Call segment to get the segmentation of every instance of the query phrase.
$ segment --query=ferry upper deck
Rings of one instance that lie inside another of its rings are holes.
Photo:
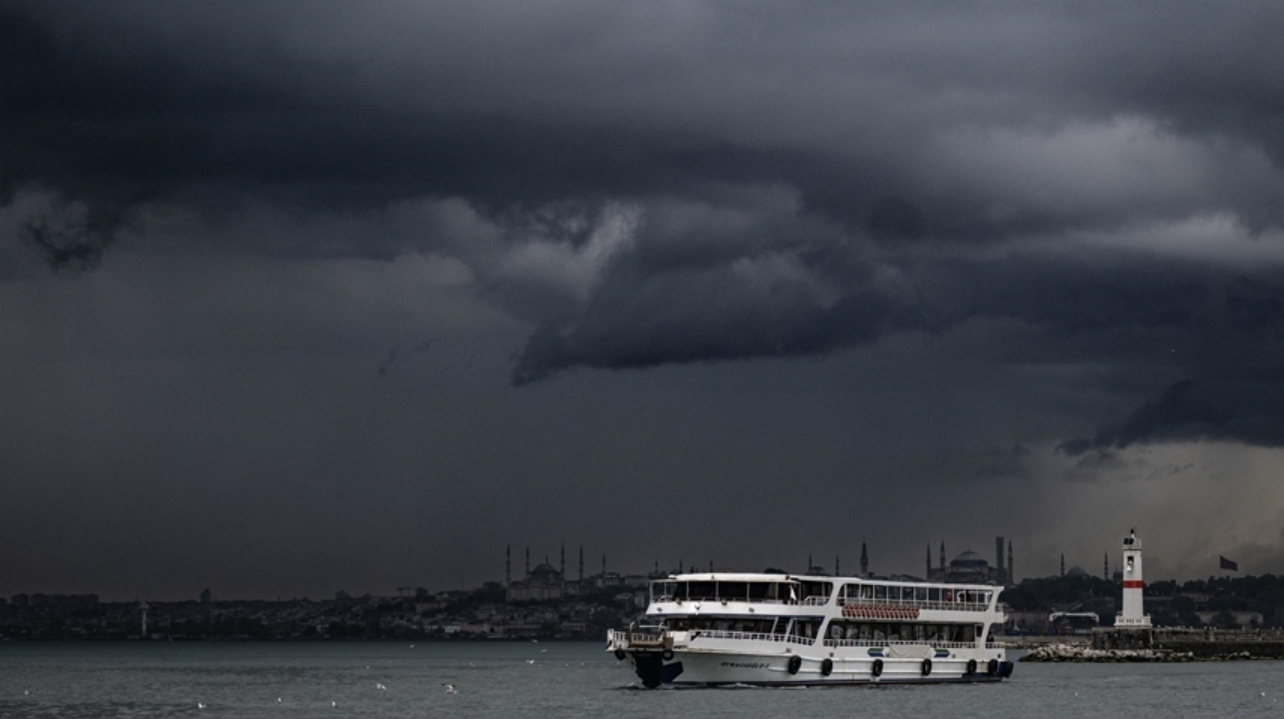
[[[923,610],[981,612],[998,610],[997,599],[1003,588],[991,585],[956,584],[824,576],[758,573],[688,573],[651,581],[651,607],[662,613],[691,610],[687,604],[727,606],[733,603],[753,605],[765,604],[784,605],[772,610],[778,611],[786,606],[834,607],[847,616],[861,607],[899,608]]]

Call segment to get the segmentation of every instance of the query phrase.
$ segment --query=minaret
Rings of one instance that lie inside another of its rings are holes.
[[[841,576],[840,565],[840,558],[836,553],[835,562],[835,576]]]
[[[1108,552],[1103,552],[1103,579],[1110,580],[1108,557]]]
[[[1005,569],[1003,552],[1004,548],[1004,539],[1001,535],[996,538],[996,575],[994,579],[1001,584],[1005,581]]]
[[[806,567],[806,571],[809,575],[813,566],[813,561],[812,556],[809,552],[809,554]]]
[[[565,564],[566,559],[565,556],[565,547],[563,542],[561,546],[560,563],[560,573],[564,578],[566,569]]]
[[[926,553],[926,572],[925,579],[929,581],[932,579],[931,558],[930,541],[927,546]]]
[[[506,548],[506,580],[505,585],[506,587],[511,585],[511,543]]]
[[[862,549],[860,562],[861,570],[861,576],[865,578],[869,577],[869,573],[868,569],[869,561],[865,542],[862,542]]]
[[[1064,553],[1062,553],[1060,559],[1060,576],[1065,577],[1065,568]]]
[[[1007,565],[1008,579],[1008,583],[1014,585],[1016,584],[1014,569],[1012,543],[1009,538],[1008,545],[1008,560]]]
[[[942,581],[945,577],[946,561],[946,552],[943,539],[940,545],[940,552],[939,556],[940,568],[942,575]]]
[[[1130,535],[1124,538],[1122,550],[1123,588],[1123,610],[1116,616],[1115,627],[1149,628],[1151,624],[1150,617],[1144,614],[1143,589],[1142,543],[1136,536],[1135,529],[1130,531]]]
[[[525,575],[526,579],[530,580],[530,557],[529,546],[527,546],[525,553]]]

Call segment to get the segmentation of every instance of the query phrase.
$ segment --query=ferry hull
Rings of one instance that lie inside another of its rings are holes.
[[[714,686],[737,685],[760,686],[832,686],[998,682],[1011,674],[1014,665],[1003,658],[973,663],[970,673],[968,657],[932,658],[924,674],[924,658],[836,657],[810,656],[806,653],[769,655],[753,652],[703,651],[685,651],[661,652],[649,650],[627,651],[625,657],[645,686]]]

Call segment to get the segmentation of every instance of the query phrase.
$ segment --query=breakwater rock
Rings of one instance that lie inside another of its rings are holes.
[[[1134,648],[1100,648],[1100,644],[1108,642],[1096,642],[1097,646],[1088,646],[1081,644],[1056,643],[1043,645],[1030,650],[1020,661],[1039,662],[1180,662],[1233,661],[1284,658],[1279,643],[1266,641],[1254,643],[1239,641],[1214,641],[1199,642],[1173,642],[1158,646]]]
[[[1176,662],[1197,660],[1192,653],[1163,650],[1141,649],[1097,649],[1080,644],[1046,644],[1031,650],[1020,661],[1035,662]]]

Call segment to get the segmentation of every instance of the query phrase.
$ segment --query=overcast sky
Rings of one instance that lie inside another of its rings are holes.
[[[1224,554],[1248,573],[1284,572],[1284,9],[1278,3],[370,2],[1,2],[0,29],[0,592],[96,592],[105,598],[282,597],[450,588],[504,578],[507,544],[520,578],[526,549],[577,576],[581,545],[589,573],[689,566],[803,571],[808,558],[854,571],[865,540],[874,572],[923,574],[926,549],[992,554],[997,534],[1013,539],[1018,577],[1056,573],[1060,557],[1097,575],[1133,525],[1146,544],[1148,579],[1209,577]]]

